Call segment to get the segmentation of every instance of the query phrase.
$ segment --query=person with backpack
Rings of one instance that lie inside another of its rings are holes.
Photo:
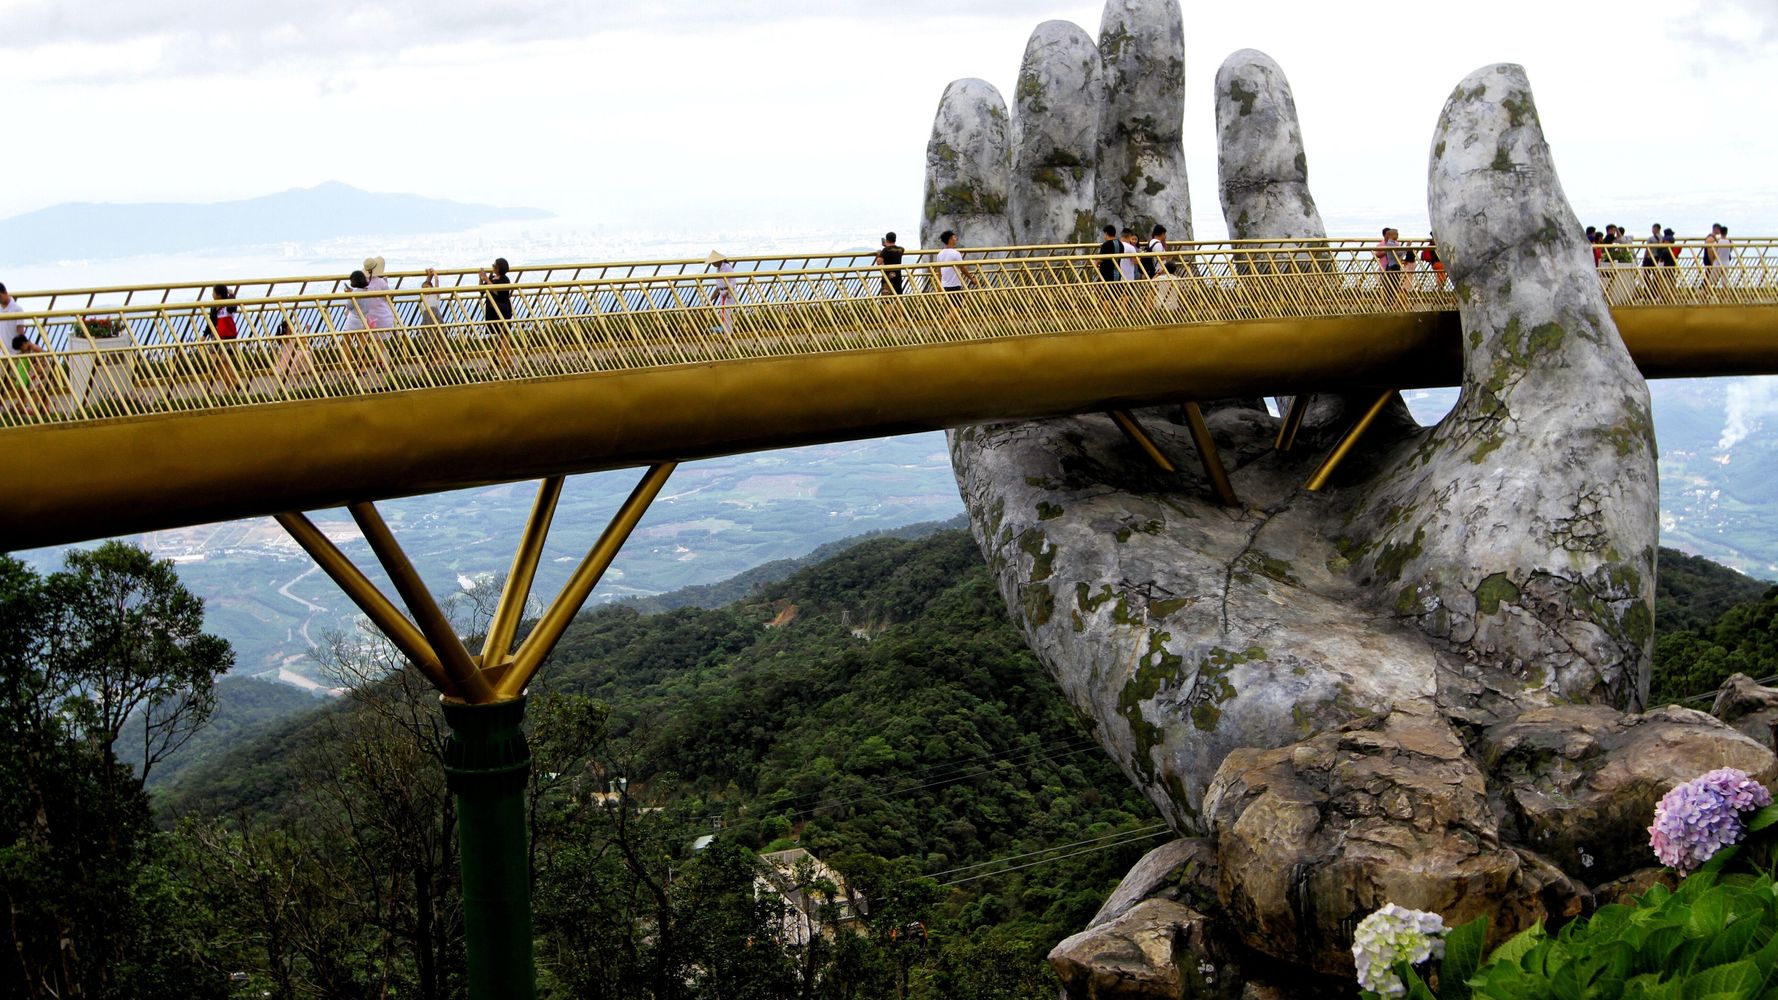
[[[1167,250],[1166,239],[1167,231],[1165,226],[1157,223],[1152,229],[1150,238],[1145,248],[1147,254],[1162,254]],[[1158,278],[1162,272],[1161,258],[1157,256],[1148,256],[1141,259],[1142,268],[1149,279]]]

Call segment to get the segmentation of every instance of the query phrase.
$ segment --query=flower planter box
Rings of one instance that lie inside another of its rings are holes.
[[[135,350],[127,350],[135,344],[127,328],[119,336],[90,338],[76,336],[69,339],[68,371],[71,389],[76,405],[83,406],[106,400],[127,398],[133,395]]]

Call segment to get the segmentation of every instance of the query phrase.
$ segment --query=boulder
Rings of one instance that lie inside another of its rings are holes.
[[[1712,703],[1710,714],[1733,727],[1738,731],[1764,746],[1778,748],[1778,689],[1762,686],[1744,674],[1734,673],[1724,682]]]
[[[1436,912],[1452,925],[1489,913],[1497,941],[1555,911],[1581,911],[1586,893],[1556,870],[1501,843],[1487,799],[1485,783],[1452,726],[1433,712],[1402,710],[1348,725],[1287,747],[1229,753],[1205,797],[1205,811],[1217,835],[1219,895],[1226,924],[1251,949],[1284,962],[1299,962],[1322,974],[1352,975],[1351,932],[1360,919],[1387,903]]]
[[[1089,929],[1120,917],[1141,902],[1152,897],[1164,898],[1196,905],[1203,899],[1213,897],[1215,889],[1215,852],[1213,843],[1203,838],[1180,838],[1149,851],[1127,874],[1088,924]]]
[[[1677,889],[1678,877],[1672,868],[1650,866],[1640,868],[1628,874],[1596,886],[1593,891],[1595,902],[1600,907],[1618,904],[1632,904],[1636,898],[1658,884],[1671,891]]]
[[[1655,803],[1674,785],[1719,767],[1736,767],[1769,784],[1778,773],[1773,751],[1701,712],[1672,706],[1629,716],[1603,706],[1567,705],[1532,710],[1483,731],[1478,748],[1490,778],[1489,788],[1508,837],[1547,856],[1562,869],[1594,883],[1612,880],[1653,862],[1647,837]]]
[[[1068,1000],[1207,1000],[1239,997],[1241,985],[1225,951],[1214,940],[1207,917],[1179,903],[1161,898],[1144,901],[1116,918],[1065,939],[1050,952],[1049,961],[1063,984],[1062,996]]]

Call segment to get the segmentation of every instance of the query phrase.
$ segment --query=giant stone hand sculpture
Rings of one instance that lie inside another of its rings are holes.
[[[975,534],[1018,627],[1100,742],[1181,834],[1211,837],[1220,920],[1249,948],[1314,974],[1350,973],[1350,926],[1385,901],[1440,911],[1450,922],[1492,912],[1497,936],[1542,918],[1584,912],[1592,887],[1640,868],[1650,807],[1667,786],[1718,765],[1773,776],[1772,753],[1701,714],[1673,708],[1646,713],[1658,503],[1648,392],[1618,335],[1545,143],[1524,71],[1500,64],[1475,71],[1453,90],[1435,131],[1429,175],[1430,213],[1460,301],[1465,374],[1457,407],[1433,428],[1417,428],[1396,399],[1327,492],[1301,490],[1317,449],[1271,450],[1275,419],[1249,404],[1214,407],[1210,420],[1244,506],[1220,508],[1197,477],[1158,474],[1107,419],[1090,416],[951,431],[952,460]],[[1093,65],[1083,31],[1056,21],[1041,25],[1026,49],[1013,121],[988,84],[961,80],[945,92],[928,152],[927,226],[1043,243],[1077,240],[1096,223],[1165,224],[1177,236],[1190,232],[1178,128],[1183,112],[1183,49],[1177,0],[1111,0]],[[1322,237],[1289,84],[1269,57],[1244,49],[1226,61],[1216,79],[1221,201],[1234,237]],[[1347,423],[1354,401],[1329,396],[1312,407],[1301,441],[1325,443]],[[1191,446],[1157,411],[1150,430],[1177,455]]]

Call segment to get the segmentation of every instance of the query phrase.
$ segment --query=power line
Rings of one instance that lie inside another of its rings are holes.
[[[1714,699],[1719,694],[1721,689],[1719,689],[1692,695],[1679,699],[1677,703],[1694,702],[1700,702]],[[1760,686],[1767,686],[1778,681],[1778,675],[1774,675],[1754,680],[1753,683]]]
[[[939,884],[940,888],[1004,874],[1081,855],[1093,853],[1144,841],[1169,834],[1170,830],[1164,829],[1158,831],[1095,847],[1085,848],[1081,850],[1012,867],[968,876]]]
[[[1060,850],[1122,838],[1137,833],[1148,833],[1170,828],[1164,823],[1158,823],[1132,830],[1126,830],[1095,838],[1091,838],[1070,843],[1054,845],[1038,850],[967,865],[922,876],[926,878],[935,878],[1021,859]]]

